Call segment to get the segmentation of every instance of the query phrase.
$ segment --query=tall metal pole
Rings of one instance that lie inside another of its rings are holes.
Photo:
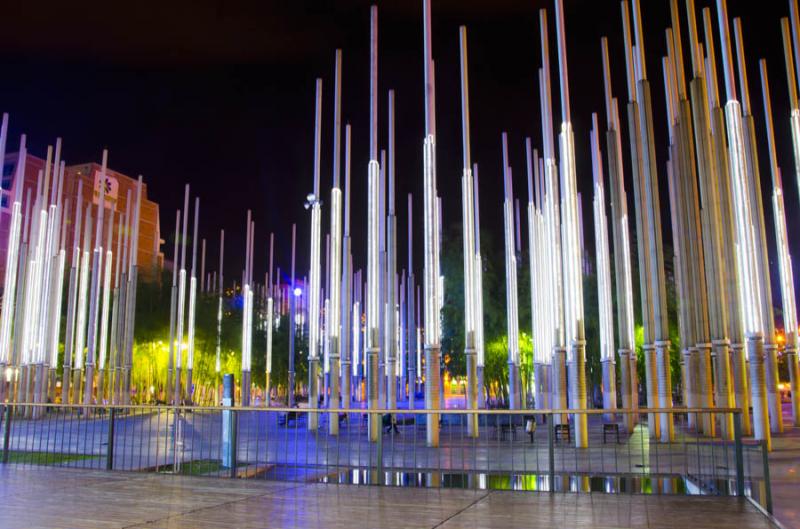
[[[725,113],[728,136],[728,156],[731,174],[737,246],[736,254],[739,278],[739,296],[748,357],[750,362],[750,376],[754,431],[755,437],[766,442],[767,447],[771,450],[766,384],[764,344],[764,323],[761,309],[764,292],[758,271],[757,244],[753,228],[756,212],[752,199],[752,177],[748,173],[742,112],[736,93],[726,0],[717,0],[718,22],[722,45],[722,58],[727,98]]]
[[[593,127],[590,135],[594,188],[594,219],[596,244],[596,254],[599,326],[603,392],[603,408],[607,410],[613,410],[617,407],[616,390],[616,376],[613,323],[613,314],[611,290],[610,255],[608,240],[608,235],[604,181],[602,166],[602,154],[600,150],[599,131],[597,120],[597,115],[593,113],[591,118]]]
[[[460,26],[459,30],[460,56],[461,88],[462,144],[463,161],[462,182],[462,198],[464,269],[464,291],[465,351],[467,375],[466,399],[467,409],[478,409],[477,354],[475,343],[476,331],[475,320],[483,315],[476,313],[475,276],[475,242],[474,185],[471,164],[469,102],[467,32],[466,26]],[[467,423],[468,436],[475,437],[479,435],[477,414],[468,416]]]
[[[176,320],[176,334],[175,339],[177,340],[176,349],[175,370],[174,403],[180,405],[183,399],[182,375],[181,375],[183,356],[183,339],[185,299],[186,295],[186,244],[188,224],[189,192],[189,184],[185,184],[184,207],[182,213],[182,233],[180,241],[181,249],[181,254],[180,263],[178,267],[178,288]]]
[[[773,187],[773,212],[779,261],[780,279],[784,329],[786,340],[786,346],[785,353],[790,374],[790,380],[794,390],[798,382],[797,361],[798,329],[796,300],[794,287],[791,256],[789,250],[786,221],[783,199],[783,187],[775,149],[775,138],[772,119],[772,113],[767,72],[766,62],[763,58],[759,63],[767,133],[769,156]],[[800,402],[800,398],[793,393],[792,398],[794,424],[798,423],[798,409]]]
[[[778,390],[779,377],[778,372],[777,345],[775,341],[775,328],[772,301],[772,293],[766,235],[761,183],[754,118],[750,109],[749,92],[744,54],[744,49],[740,19],[734,18],[733,22],[742,106],[742,119],[744,138],[744,153],[747,166],[748,183],[753,214],[752,224],[755,240],[755,264],[762,295],[760,301],[761,321],[763,326],[764,342],[766,388],[770,426],[772,433],[783,433],[782,403]]]
[[[75,337],[77,293],[79,276],[78,274],[81,255],[80,238],[81,234],[82,192],[82,181],[79,180],[75,206],[72,256],[68,291],[64,353],[64,359],[62,365],[62,389],[61,402],[65,404],[69,403],[71,372],[73,365],[74,337]],[[0,327],[0,340],[3,339],[4,328]],[[6,360],[4,352],[0,349],[0,358]],[[12,248],[11,243],[13,239],[9,236],[9,253]],[[7,296],[11,294],[8,285],[5,291]],[[10,268],[6,267],[6,275],[10,274]],[[12,207],[12,224],[10,229],[14,228]],[[4,342],[0,342],[0,347],[4,347]]]
[[[514,222],[512,176],[508,161],[507,134],[502,132],[502,145],[504,192],[505,263],[506,283],[507,339],[508,351],[508,377],[509,409],[521,409],[520,396],[519,356],[517,269]]]
[[[273,285],[275,281],[273,276],[274,238],[274,233],[270,232],[269,257],[269,262],[265,285],[266,293],[266,324],[265,379],[265,407],[270,407],[271,403],[271,382],[272,360],[272,339],[275,316],[274,303],[275,294]]]
[[[187,374],[186,392],[188,404],[192,405],[194,392],[193,375],[194,354],[195,346],[195,325],[196,315],[197,293],[196,261],[197,257],[199,210],[200,204],[199,197],[196,196],[194,210],[194,224],[192,242],[192,259],[189,289],[188,335]]]
[[[296,245],[296,224],[292,223],[292,246],[290,275],[289,296],[289,327],[288,332],[289,336],[288,381],[288,405],[290,408],[295,406],[295,343],[296,331],[295,316],[296,306],[295,283],[295,267]]]
[[[546,327],[550,338],[550,385],[551,393],[550,406],[555,409],[567,409],[566,354],[564,332],[564,300],[562,295],[563,277],[560,234],[561,230],[561,221],[557,163],[555,153],[550,82],[549,45],[546,10],[541,9],[539,13],[541,41],[542,67],[539,71],[539,81],[542,123],[542,133],[544,150],[543,177],[545,185],[544,215],[545,219],[547,258],[549,277],[545,284],[548,304],[552,309],[547,315]],[[561,422],[564,418],[556,415],[555,420]]]
[[[102,236],[105,192],[105,184],[107,161],[107,151],[103,150],[102,165],[100,176],[100,182],[99,199],[97,209],[97,217],[92,265],[92,275],[90,291],[87,339],[88,349],[85,366],[84,404],[92,404],[94,378],[94,368],[96,359],[97,331],[100,289],[102,258],[102,249],[101,240]]]
[[[133,212],[132,233],[130,239],[130,255],[128,277],[128,284],[125,307],[123,354],[122,378],[121,385],[123,393],[121,399],[123,404],[130,404],[130,388],[131,382],[130,378],[133,359],[133,349],[138,277],[138,246],[143,180],[140,174],[137,181],[135,206]]]
[[[582,410],[586,408],[585,338],[584,327],[582,276],[582,255],[579,235],[580,225],[576,184],[574,142],[570,113],[563,0],[556,0],[556,25],[559,65],[562,121],[559,137],[560,157],[561,196],[563,205],[562,246],[562,257],[564,269],[564,317],[566,336],[568,340],[567,361],[570,366],[570,408]],[[588,446],[587,415],[577,414],[573,417],[575,432],[575,445],[580,448]]]
[[[704,66],[707,74],[706,83],[710,113],[712,160],[718,175],[717,179],[720,215],[723,267],[724,288],[722,292],[722,305],[728,308],[726,321],[731,342],[731,356],[732,386],[736,406],[744,410],[750,410],[750,385],[747,372],[748,368],[745,351],[743,322],[741,317],[739,293],[740,288],[736,249],[736,230],[730,167],[728,156],[728,140],[726,132],[725,112],[720,106],[714,38],[710,9],[705,7],[702,12],[706,51]],[[748,436],[752,433],[750,413],[742,413],[742,432]]]
[[[798,188],[800,190],[800,105],[798,105],[797,86],[797,79],[795,75],[795,61],[789,35],[789,24],[787,18],[782,18],[781,23],[791,112],[790,117],[790,124],[792,132],[795,172]],[[793,303],[787,287],[783,287],[784,319],[784,327],[786,334],[786,344],[785,355],[790,374],[794,426],[800,425],[800,369],[798,365],[797,332],[794,332],[792,347],[790,347],[789,325],[791,318],[786,318],[790,310],[786,308],[787,303]],[[795,21],[797,16],[797,2],[793,1],[789,4],[792,9],[792,34],[797,44],[797,25]],[[796,313],[796,304],[792,306],[795,312],[795,318],[793,330],[797,328]],[[787,279],[786,275],[781,271],[782,284]]]
[[[397,312],[396,280],[397,276],[396,241],[397,235],[395,205],[395,91],[389,89],[388,106],[388,129],[389,134],[388,143],[388,166],[386,172],[388,176],[388,212],[386,223],[387,266],[386,295],[386,334],[388,338],[386,351],[387,365],[387,409],[397,409],[397,361],[398,352],[396,336],[398,327]]]
[[[366,336],[367,391],[368,407],[375,410],[378,406],[378,376],[378,357],[380,346],[379,328],[381,313],[379,301],[380,273],[380,259],[379,252],[380,232],[379,175],[380,169],[378,159],[377,117],[378,83],[377,47],[378,45],[377,6],[371,6],[370,55],[370,108],[369,155],[367,191],[367,295],[366,311],[367,317]],[[374,415],[369,414],[369,440],[375,442],[380,434],[380,427]]]
[[[330,371],[330,398],[334,408],[338,408],[341,402],[339,397],[340,363],[341,312],[342,306],[341,295],[342,281],[342,204],[343,200],[340,181],[341,165],[341,68],[342,54],[341,50],[336,50],[334,81],[334,115],[333,184],[331,192],[330,256],[328,263],[329,289],[329,311],[326,316],[327,337],[329,341]],[[329,417],[329,434],[338,436],[339,430],[338,413],[331,413]]]
[[[622,406],[626,409],[635,409],[638,405],[634,327],[630,235],[628,217],[627,196],[625,188],[619,113],[616,98],[612,96],[607,41],[605,37],[600,40],[604,71],[605,102],[607,121],[606,139],[612,212],[612,235],[614,243],[614,262],[617,303],[617,319],[619,342],[618,350],[622,390]],[[635,413],[625,414],[625,419],[628,429],[632,432],[636,419]]]
[[[413,268],[413,198],[411,193],[408,193],[407,210],[408,226],[407,230],[408,248],[407,252],[408,264],[408,272],[406,302],[407,313],[406,318],[406,323],[407,337],[406,342],[408,349],[407,375],[408,385],[408,407],[410,410],[415,408],[416,402],[416,387],[418,375],[416,361],[418,353],[416,348],[417,342],[417,328],[415,314],[415,282]]]
[[[179,262],[179,249],[181,218],[181,212],[179,208],[176,213],[174,241],[173,262],[173,269],[171,290],[170,313],[169,340],[169,355],[167,381],[167,398],[172,399],[176,405],[178,401],[175,399],[179,392],[180,377],[178,376],[177,367],[179,363],[180,347],[179,342],[176,343],[176,328],[177,292],[178,290],[177,281]]]
[[[322,79],[317,78],[316,83],[314,156],[313,190],[310,198],[311,206],[311,235],[308,312],[309,332],[309,407],[318,409],[318,382],[320,331],[319,327],[320,317],[320,311],[321,239],[320,165],[321,161],[321,124],[322,102]],[[318,414],[310,414],[308,420],[308,431],[315,431],[318,426]]]
[[[352,329],[355,317],[352,313],[352,298],[353,280],[350,232],[350,180],[351,158],[351,132],[349,122],[345,127],[345,182],[344,205],[344,225],[341,260],[341,304],[340,347],[339,351],[342,358],[341,375],[341,408],[350,408],[352,390],[351,377],[352,361],[351,340],[353,336]]]
[[[440,317],[441,295],[439,278],[440,270],[440,226],[438,220],[436,162],[435,119],[433,65],[431,35],[431,9],[430,0],[423,0],[423,55],[425,98],[425,137],[423,149],[423,159],[424,249],[424,287],[425,393],[426,409],[437,410],[441,408],[439,387],[440,383]],[[439,418],[438,414],[427,415],[426,432],[427,445],[431,447],[439,447]]]

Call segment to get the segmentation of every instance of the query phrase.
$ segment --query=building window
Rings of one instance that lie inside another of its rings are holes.
[[[14,179],[15,168],[16,164],[15,162],[7,162],[3,164],[2,175],[2,189],[8,190],[12,187]]]

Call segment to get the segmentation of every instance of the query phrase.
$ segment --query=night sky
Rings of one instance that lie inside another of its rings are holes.
[[[226,229],[226,278],[238,277],[242,266],[246,208],[252,208],[256,225],[256,276],[264,274],[269,231],[276,231],[277,264],[288,269],[292,221],[298,223],[298,275],[306,271],[310,217],[302,205],[312,185],[314,78],[323,77],[323,232],[328,230],[332,147],[334,49],[343,48],[343,119],[353,126],[353,250],[357,269],[365,263],[366,172],[368,153],[368,117],[369,1],[176,1],[164,2],[7,2],[0,18],[0,109],[11,114],[9,151],[15,151],[20,131],[29,134],[29,152],[43,157],[47,144],[62,136],[67,164],[100,159],[101,148],[109,148],[109,167],[132,176],[143,174],[152,200],[160,203],[165,255],[171,259],[175,209],[182,207],[183,187],[188,181],[201,199],[201,235],[209,240],[208,270],[216,268],[218,231]],[[554,116],[560,122],[553,2],[536,0],[518,1],[433,0],[433,54],[436,62],[438,179],[446,226],[461,219],[461,138],[458,25],[468,26],[473,160],[480,164],[482,227],[493,232],[497,250],[502,243],[501,131],[508,130],[516,196],[526,201],[524,137],[531,136],[535,147],[542,144],[536,73],[541,63],[537,9],[548,7]],[[416,270],[422,271],[422,141],[424,132],[421,0],[379,1],[380,147],[386,147],[387,90],[396,89],[399,269],[405,267],[406,192],[414,193]],[[587,249],[593,261],[591,198],[592,177],[588,146],[591,112],[598,112],[603,132],[605,120],[599,40],[609,36],[614,92],[623,106],[626,99],[619,1],[565,1],[573,127],[575,131],[578,184],[582,191]],[[729,0],[729,15],[743,17],[751,95],[759,135],[762,188],[770,186],[757,59],[768,58],[780,165],[783,169],[790,236],[796,234],[799,205],[790,140],[787,94],[779,20],[789,12],[786,1]],[[666,54],[664,30],[670,23],[667,0],[642,1],[649,75],[653,92],[657,154],[662,185],[663,224],[669,226],[665,172],[666,134],[661,56]],[[696,0],[703,41],[700,8],[710,5],[716,31],[716,9],[710,1]],[[770,195],[764,195],[769,236],[773,233]],[[685,5],[680,1],[682,32],[687,53]],[[800,256],[800,237],[793,237],[792,254]]]

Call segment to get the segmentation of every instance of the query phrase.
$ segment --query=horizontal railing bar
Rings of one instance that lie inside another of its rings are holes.
[[[160,409],[176,411],[245,411],[250,412],[263,411],[279,412],[365,414],[394,414],[427,415],[431,414],[464,415],[478,414],[483,415],[567,415],[646,414],[672,414],[699,413],[736,414],[741,413],[741,408],[670,408],[604,409],[504,409],[412,409],[323,408],[234,406],[186,406],[135,404],[126,405],[120,404],[74,404],[52,403],[31,403],[17,402],[4,404],[5,406],[34,407],[69,409],[109,409],[156,410]]]

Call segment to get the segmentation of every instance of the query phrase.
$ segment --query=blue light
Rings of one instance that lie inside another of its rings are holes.
[[[296,287],[293,292],[295,296],[296,297],[300,297],[302,294],[302,289],[298,287]]]

